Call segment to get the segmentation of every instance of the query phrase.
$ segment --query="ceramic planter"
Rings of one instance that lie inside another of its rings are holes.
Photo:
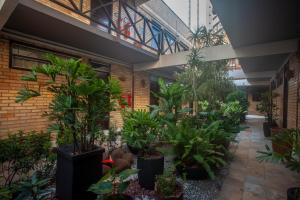
[[[95,150],[77,155],[72,155],[73,145],[67,145],[58,148],[57,153],[57,162],[56,185],[56,189],[57,195],[60,200],[81,200],[83,199],[88,200],[92,200],[96,199],[96,195],[90,192],[87,192],[87,190],[90,186],[98,181],[102,176],[102,161],[104,149],[99,148],[95,148]]]
[[[156,176],[159,175],[163,174],[164,168],[164,156],[160,155],[156,156],[148,157],[144,157],[138,156],[137,161],[137,169],[139,169],[138,176],[140,186],[148,190],[154,190],[155,184]]]
[[[299,187],[295,187],[293,188],[289,188],[287,191],[287,200],[298,200],[300,197],[300,189]]]

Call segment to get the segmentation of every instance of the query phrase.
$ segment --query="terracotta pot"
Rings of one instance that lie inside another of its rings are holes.
[[[276,143],[272,141],[272,147],[273,151],[279,154],[286,154],[291,152],[292,146],[291,148],[290,144],[282,142],[279,144],[280,143]],[[271,129],[271,135],[274,136],[278,134],[283,134],[281,133],[285,130],[284,128],[274,127],[272,128]]]
[[[281,133],[284,129],[285,128],[276,127],[272,126],[271,129],[271,136],[274,136]]]

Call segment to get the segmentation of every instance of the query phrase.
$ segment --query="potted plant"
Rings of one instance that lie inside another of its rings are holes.
[[[277,93],[273,93],[270,91],[269,91],[262,94],[262,98],[260,103],[258,104],[256,109],[261,113],[265,115],[265,120],[266,120],[263,124],[263,129],[265,137],[270,137],[271,135],[271,128],[273,128],[277,127],[276,123],[277,113],[277,106],[273,101],[278,95]]]
[[[244,114],[241,106],[239,102],[238,101],[234,101],[232,102],[224,103],[220,103],[220,111],[222,119],[227,127],[226,128],[232,132],[237,133],[241,130],[240,129],[241,115]]]
[[[156,117],[159,116],[163,121],[167,121],[172,123],[176,123],[182,116],[182,115],[187,113],[192,110],[191,109],[182,107],[183,103],[183,98],[186,91],[186,89],[183,85],[178,82],[170,83],[166,83],[163,79],[159,79],[158,81],[159,87],[159,92],[157,93],[153,93],[153,94],[159,101],[159,105],[152,105],[150,106],[151,110],[151,115]]]
[[[172,135],[171,143],[173,146],[173,151],[175,155],[175,161],[177,172],[181,175],[185,175],[187,179],[196,180],[209,178],[214,179],[215,177],[215,170],[221,166],[225,165],[225,161],[223,160],[224,154],[221,150],[223,148],[222,145],[218,145],[213,143],[210,133],[211,126],[204,128],[197,129],[192,127],[184,121],[183,121],[177,125],[169,125],[169,130]]]
[[[133,198],[128,195],[124,194],[130,182],[129,177],[137,173],[137,170],[131,169],[127,169],[117,174],[115,168],[113,168],[96,183],[90,186],[88,190],[91,192],[95,193],[97,195],[97,199],[110,200],[132,200]]]
[[[156,178],[155,188],[158,200],[182,200],[183,198],[183,189],[182,184],[176,181],[176,176],[172,170],[166,170],[163,175],[158,175]]]
[[[272,136],[271,140],[272,144],[272,150],[277,153],[282,154],[288,153],[290,154],[292,146],[291,145],[291,141],[285,141],[287,140],[286,135],[289,135],[294,130],[290,129],[278,129],[278,132],[277,130],[275,135],[273,131],[272,132]]]
[[[121,93],[119,84],[117,81],[110,79],[106,81],[97,78],[95,71],[88,65],[83,63],[79,60],[70,59],[66,60],[52,55],[47,55],[48,63],[37,67],[33,67],[31,73],[22,77],[22,80],[28,82],[38,82],[38,88],[31,84],[27,84],[24,88],[19,91],[16,102],[23,102],[35,97],[43,96],[44,88],[54,96],[49,106],[49,110],[45,114],[52,123],[50,124],[49,131],[57,133],[60,144],[57,150],[57,164],[56,191],[60,200],[68,199],[94,199],[94,194],[86,192],[88,187],[102,176],[102,156],[104,149],[96,145],[96,140],[102,137],[101,122],[114,107],[119,98]]]
[[[34,172],[31,178],[28,180],[20,182],[17,188],[18,197],[14,198],[16,200],[25,200],[23,199],[30,200],[45,200],[50,198],[51,194],[55,192],[55,189],[50,187],[50,180],[48,179],[41,179],[41,178],[37,176],[36,172]]]
[[[248,110],[248,107],[249,103],[247,99],[247,93],[241,90],[236,90],[227,95],[226,100],[226,102],[231,102],[238,101],[241,106],[242,110],[240,118],[243,123],[246,119],[246,114]]]
[[[150,190],[154,189],[156,175],[162,174],[164,167],[164,156],[159,153],[155,148],[155,143],[158,137],[158,129],[159,123],[156,118],[151,116],[149,112],[140,110],[138,111],[133,111],[125,114],[124,118],[123,135],[123,139],[131,146],[138,149],[139,151],[137,159],[137,167],[139,170],[138,174],[139,180],[139,184],[144,188]]]
[[[283,163],[286,167],[295,172],[300,173],[300,134],[299,130],[289,129],[290,130],[286,130],[284,134],[279,134],[271,138],[272,142],[276,142],[278,144],[276,145],[281,145],[282,151],[275,151],[271,149],[267,144],[266,147],[266,151],[258,151],[257,160],[260,162],[266,161]],[[298,200],[300,197],[300,187],[296,187],[292,188],[287,189],[287,199],[290,200]]]

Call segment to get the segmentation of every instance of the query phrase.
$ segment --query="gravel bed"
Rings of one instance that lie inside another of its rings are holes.
[[[226,167],[220,171],[215,180],[183,180],[180,178],[177,179],[178,182],[183,183],[184,191],[184,200],[213,200],[217,199],[217,197],[221,189],[224,178],[228,173],[228,168]],[[148,191],[143,189],[138,185],[137,180],[137,176],[133,176],[132,179],[136,181],[132,181],[134,182],[129,186],[127,194],[131,194],[131,196],[136,196],[135,200],[156,200],[154,191]],[[145,196],[142,199],[141,196]]]
[[[214,180],[185,180],[185,181],[179,178],[178,177],[178,182],[183,183],[184,189],[184,200],[213,200],[217,199],[217,197],[221,189],[223,181],[225,177],[228,173],[228,167],[224,167],[223,169],[218,172],[220,173],[216,175],[216,179]],[[156,199],[151,191],[144,190],[140,188],[134,182],[134,186],[130,188],[134,191],[135,195],[140,196],[147,196],[144,198],[135,198],[135,200],[154,200]],[[165,157],[165,168],[166,168],[171,165],[171,163],[172,157]],[[136,159],[134,159],[134,163],[131,167],[136,168]],[[132,179],[137,179],[137,176],[133,176]],[[149,194],[150,191],[150,196]]]
[[[187,200],[212,200],[216,199],[216,197],[220,189],[220,183],[219,185],[218,181],[195,181],[189,180],[184,182],[184,199]]]

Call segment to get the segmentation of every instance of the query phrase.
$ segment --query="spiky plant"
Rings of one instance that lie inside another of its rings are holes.
[[[94,148],[95,140],[100,137],[101,129],[100,121],[106,118],[108,112],[114,110],[116,103],[120,98],[121,91],[119,84],[116,80],[110,79],[106,81],[99,79],[92,67],[78,60],[72,59],[63,59],[53,55],[47,55],[48,63],[40,66],[33,67],[31,72],[27,75],[22,77],[22,80],[27,82],[37,82],[39,85],[38,89],[31,88],[29,83],[24,88],[19,91],[16,102],[21,103],[35,97],[43,96],[41,88],[45,87],[47,91],[53,94],[53,98],[49,106],[49,110],[45,114],[51,122],[49,129],[59,134],[58,137],[71,135],[72,141],[74,145],[74,153],[80,153],[88,151]],[[46,76],[47,82],[43,81]]]
[[[258,162],[269,162],[282,163],[288,168],[293,171],[300,173],[300,134],[299,130],[291,129],[287,129],[271,138],[272,142],[273,143],[278,146],[281,150],[280,152],[273,151],[268,145],[264,146],[266,147],[265,151],[258,151],[257,158]]]
[[[214,46],[221,45],[225,43],[224,38],[224,36],[225,35],[214,32],[212,29],[208,29],[204,26],[202,26],[198,28],[193,32],[192,33],[189,38],[192,43],[194,48],[201,48]]]

